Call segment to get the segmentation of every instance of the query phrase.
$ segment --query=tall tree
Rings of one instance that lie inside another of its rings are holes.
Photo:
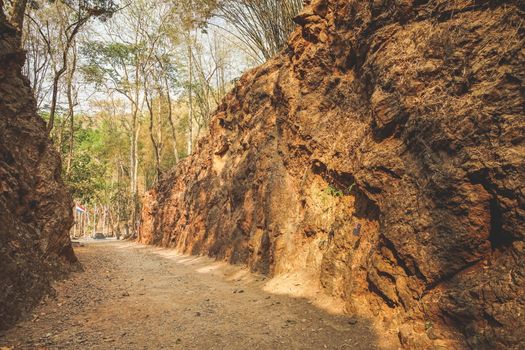
[[[46,19],[47,15],[39,12],[37,17],[35,9],[29,8],[26,16],[30,19],[25,22],[22,40],[22,45],[27,52],[26,63],[23,68],[23,72],[29,79],[30,84],[37,102],[37,109],[41,108],[49,92],[48,84],[48,75],[52,67],[52,55],[51,41],[53,41],[51,31],[49,27],[49,23]]]
[[[69,176],[73,157],[74,149],[74,126],[76,100],[76,93],[74,83],[74,76],[76,72],[77,68],[77,48],[75,44],[73,44],[72,55],[71,63],[67,73],[66,90],[67,99],[68,103],[68,115],[67,115],[69,122],[69,133],[68,152],[66,162],[66,176]]]
[[[79,32],[90,19],[98,17],[105,18],[112,15],[116,10],[116,6],[112,0],[62,0],[63,7],[69,10],[68,15],[64,16],[66,23],[63,31],[64,41],[60,66],[55,72],[53,79],[51,102],[47,128],[48,134],[53,129],[58,99],[58,92],[59,82],[62,76],[68,70],[68,65],[69,53],[76,37]],[[58,7],[59,2],[54,2]]]
[[[169,122],[172,139],[173,152],[175,159],[175,164],[179,163],[180,158],[179,155],[177,143],[178,138],[173,115],[173,109],[171,93],[171,85],[168,78],[170,74],[169,70],[170,62],[166,59],[166,55],[161,56],[156,56],[156,59],[159,65],[161,78],[161,84],[164,84],[162,88],[158,91],[162,98],[162,92],[165,91],[166,97],[166,101],[168,112],[168,122]]]

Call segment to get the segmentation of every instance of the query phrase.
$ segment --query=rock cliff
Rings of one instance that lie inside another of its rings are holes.
[[[273,276],[295,270],[318,281],[327,293],[346,299],[346,311],[374,319],[379,330],[394,330],[404,348],[517,349],[525,347],[525,49],[524,4],[519,1],[314,0],[295,20],[299,26],[280,55],[243,76],[212,117],[209,136],[200,141],[195,153],[170,172],[145,199],[140,236],[141,242],[178,248],[187,253],[206,254],[235,263],[246,263],[253,269]]]
[[[27,79],[21,75],[21,71],[26,55],[18,46],[18,33],[7,21],[0,10],[0,316],[0,330],[8,327],[40,300],[43,294],[50,291],[50,280],[68,270],[76,260],[69,237],[69,230],[73,222],[72,211],[72,200],[61,179],[61,170],[60,159],[47,135],[45,123],[36,113],[36,103]]]

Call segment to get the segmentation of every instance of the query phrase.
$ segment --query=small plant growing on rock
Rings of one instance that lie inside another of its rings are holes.
[[[329,185],[322,191],[326,194],[333,197],[341,197],[344,195],[343,191],[339,190],[333,186],[331,185]]]

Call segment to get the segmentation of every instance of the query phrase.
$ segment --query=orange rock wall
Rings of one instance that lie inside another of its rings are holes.
[[[525,79],[524,8],[520,1],[365,1],[320,0],[312,1],[295,20],[299,25],[283,51],[272,60],[244,75],[213,116],[208,137],[200,141],[195,153],[170,172],[145,199],[140,242],[172,247],[191,254],[206,254],[235,263],[245,263],[255,270],[272,275],[296,271],[316,279],[326,292],[345,299],[348,312],[370,317],[384,330],[393,330],[404,348],[417,349],[517,349],[525,347],[525,131],[523,83]]]
[[[36,104],[28,80],[20,74],[26,55],[18,46],[18,32],[8,24],[0,9],[0,316],[0,330],[9,327],[21,316],[26,314],[50,288],[50,281],[70,268],[71,264],[77,261],[72,248],[69,236],[69,230],[73,223],[72,200],[61,179],[61,165],[59,156],[47,135],[44,121],[36,114]]]

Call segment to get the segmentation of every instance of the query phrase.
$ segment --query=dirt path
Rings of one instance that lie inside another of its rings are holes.
[[[76,273],[69,279],[56,284],[56,297],[47,298],[35,311],[32,319],[22,322],[5,334],[0,334],[0,346],[16,349],[325,349],[376,349],[377,338],[366,321],[345,316],[328,314],[304,299],[274,294],[264,291],[265,281],[263,277],[251,274],[240,268],[214,262],[207,258],[181,256],[170,250],[141,246],[133,243],[109,242],[88,244],[75,250],[85,269],[84,273]]]

